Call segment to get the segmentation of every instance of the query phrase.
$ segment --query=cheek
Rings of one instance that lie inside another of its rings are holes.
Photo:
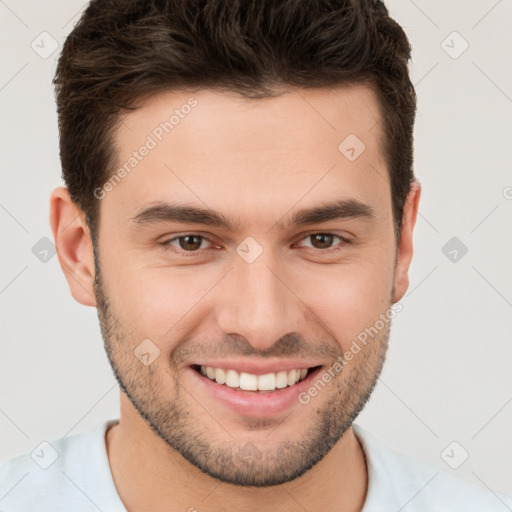
[[[319,272],[314,278],[315,286],[304,284],[298,294],[304,302],[315,314],[317,321],[321,322],[320,328],[332,333],[340,345],[344,350],[348,349],[353,341],[366,328],[373,325],[380,315],[390,307],[390,303],[393,277],[391,263],[379,265],[371,264],[347,267],[339,267],[333,272]]]
[[[180,270],[162,267],[146,267],[146,268],[127,271],[121,276],[111,276],[108,294],[116,312],[132,334],[133,339],[143,339],[148,338],[158,344],[161,349],[168,350],[169,340],[176,340],[190,334],[192,319],[197,326],[197,315],[202,306],[202,298],[206,296],[218,280],[218,276],[192,269]]]

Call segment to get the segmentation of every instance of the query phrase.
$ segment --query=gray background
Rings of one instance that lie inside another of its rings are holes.
[[[388,360],[373,397],[357,421],[390,447],[493,490],[512,494],[512,273],[511,268],[512,172],[511,134],[512,108],[512,1],[445,1],[396,0],[387,2],[392,14],[405,29],[415,50],[411,70],[419,100],[415,139],[415,170],[423,188],[415,237],[415,254],[410,274],[412,283],[393,326]],[[58,51],[86,3],[75,0],[39,2],[0,0],[1,67],[0,83],[1,125],[0,140],[1,178],[0,197],[1,249],[0,460],[33,449],[42,441],[92,429],[104,419],[118,417],[118,388],[105,356],[95,309],[79,305],[71,296],[56,256],[49,252],[44,262],[45,237],[52,238],[48,220],[50,190],[61,184],[55,108],[51,83]],[[455,245],[442,249],[455,236]],[[469,458],[456,469],[464,457],[467,451]],[[468,248],[462,256],[461,244]]]

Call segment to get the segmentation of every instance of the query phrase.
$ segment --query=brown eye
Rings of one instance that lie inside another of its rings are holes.
[[[207,238],[203,236],[195,234],[185,234],[187,235],[176,236],[162,244],[163,245],[178,251],[191,252],[198,252],[202,247],[203,242],[208,242]]]
[[[310,235],[309,239],[310,238],[312,242],[313,247],[320,249],[330,248],[332,246],[334,235],[328,234],[319,233],[319,234]]]
[[[184,250],[191,251],[198,250],[201,246],[203,239],[203,237],[196,235],[186,235],[184,236],[177,237],[179,244],[180,248]]]
[[[320,252],[328,253],[343,249],[347,245],[351,243],[350,240],[342,236],[331,233],[313,233],[302,239],[300,246],[304,247],[308,247],[314,250],[318,250]]]

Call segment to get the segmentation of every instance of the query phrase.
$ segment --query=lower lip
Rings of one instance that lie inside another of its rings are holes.
[[[201,387],[216,400],[229,408],[237,414],[252,417],[258,417],[275,415],[286,411],[293,406],[300,403],[298,398],[301,393],[306,391],[317,374],[321,371],[322,367],[318,367],[314,370],[308,373],[304,379],[294,385],[268,392],[261,393],[256,391],[238,391],[225,385],[218,384],[189,366],[188,369]]]

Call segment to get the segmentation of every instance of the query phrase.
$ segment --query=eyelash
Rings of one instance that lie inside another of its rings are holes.
[[[174,237],[166,241],[161,244],[165,250],[170,250],[184,257],[190,257],[197,256],[201,253],[201,249],[190,251],[186,251],[175,247],[170,244],[172,242],[188,236],[196,236],[207,242],[213,243],[210,239],[203,235],[195,233],[186,233]],[[340,239],[341,243],[341,246],[334,247],[330,247],[326,249],[318,249],[313,247],[309,247],[316,251],[329,254],[341,250],[344,246],[352,243],[350,240],[340,235],[329,232],[316,232],[308,235],[301,239],[302,241],[317,235],[328,235]],[[213,249],[205,249],[209,251]]]

